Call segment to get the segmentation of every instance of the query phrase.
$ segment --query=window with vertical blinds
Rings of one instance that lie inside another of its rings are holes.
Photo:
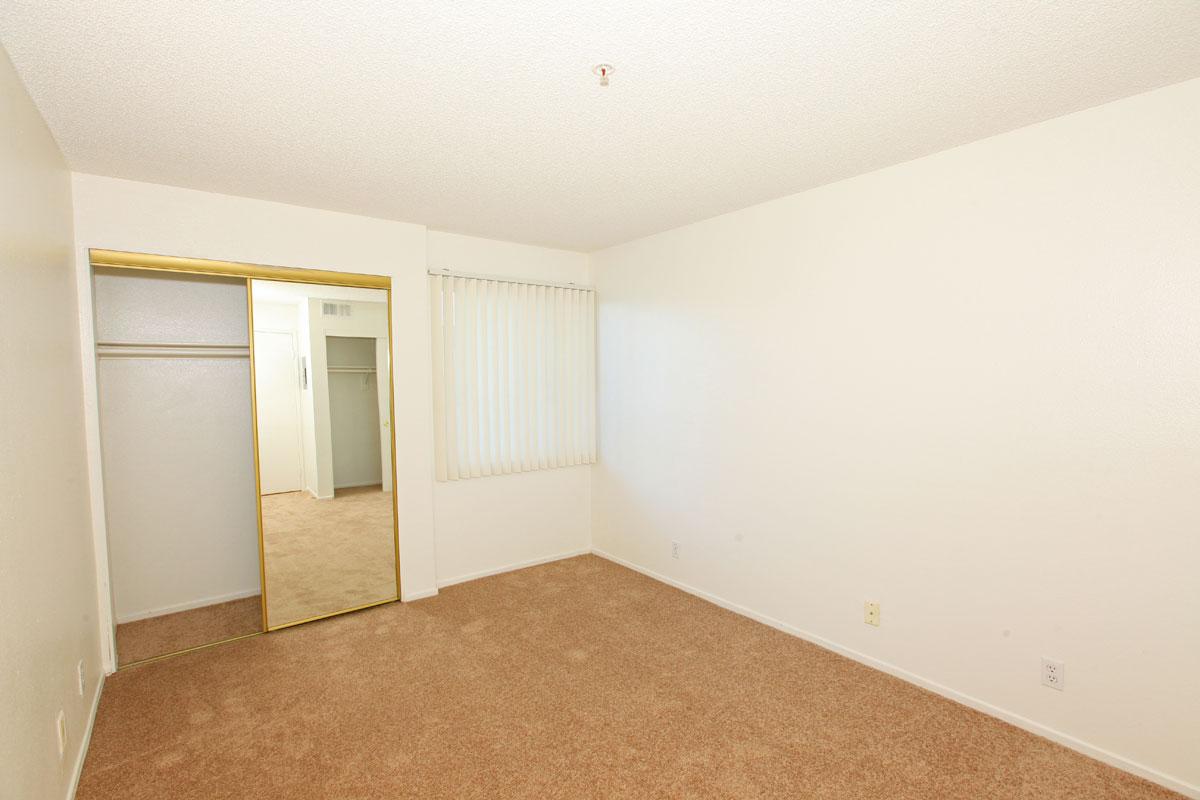
[[[453,276],[429,276],[432,328],[436,478],[443,481],[591,463],[596,461],[595,420],[594,293],[590,290]]]

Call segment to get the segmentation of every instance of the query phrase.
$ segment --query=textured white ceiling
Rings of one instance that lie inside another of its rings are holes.
[[[582,250],[598,248],[895,163],[1200,74],[1200,2],[1195,0],[798,0],[782,3],[607,0],[589,3],[544,0],[455,2],[288,0],[169,2],[165,0],[0,0],[0,37],[75,170],[416,222],[449,231]],[[599,88],[590,68],[603,60],[617,66],[610,88]]]

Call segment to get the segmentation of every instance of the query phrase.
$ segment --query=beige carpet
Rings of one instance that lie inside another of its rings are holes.
[[[262,627],[261,596],[251,597],[117,625],[116,636],[118,666],[124,666],[138,661],[261,631]]]
[[[1179,797],[1150,783],[595,557],[585,556],[449,587],[432,599],[385,606],[191,653],[118,673],[107,680],[77,799],[171,800],[433,798],[791,798],[829,800],[1143,800]]]
[[[268,615],[271,627],[396,597],[396,580],[392,496],[378,486],[337,490],[334,499],[318,500],[305,491],[266,495],[262,500]]]

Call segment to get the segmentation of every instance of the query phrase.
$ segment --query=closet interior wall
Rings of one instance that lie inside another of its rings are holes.
[[[260,594],[260,581],[251,412],[246,281],[242,279],[97,267],[93,276],[101,443],[115,620],[119,624]]]

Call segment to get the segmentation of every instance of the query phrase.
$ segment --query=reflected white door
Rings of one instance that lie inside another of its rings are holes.
[[[296,348],[293,333],[287,332],[255,331],[255,375],[259,444],[259,470],[262,494],[296,491],[302,489],[300,390]]]

